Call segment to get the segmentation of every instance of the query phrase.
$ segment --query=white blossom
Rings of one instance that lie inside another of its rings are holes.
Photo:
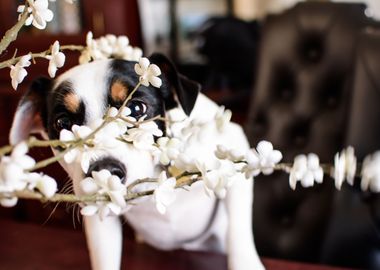
[[[228,188],[232,186],[234,180],[237,173],[233,164],[234,163],[224,160],[222,161],[218,161],[214,167],[209,167],[204,163],[197,163],[197,167],[201,173],[204,184],[205,190],[207,195],[215,194],[218,198],[222,199],[226,196]]]
[[[93,146],[93,150],[95,149],[100,151],[112,149],[118,147],[122,143],[120,140],[121,136],[126,133],[127,129],[127,123],[117,118],[116,122],[115,120],[106,124],[95,134],[91,142]],[[99,119],[93,122],[90,126],[91,130],[96,130],[99,126],[103,124],[103,119]]]
[[[260,172],[266,175],[273,173],[275,165],[279,163],[282,159],[282,155],[280,151],[273,149],[273,145],[267,141],[260,141],[257,146],[256,149],[252,149],[246,154],[246,158],[247,164],[242,168],[242,172],[245,173],[246,178],[250,178],[258,175]]]
[[[174,167],[182,171],[186,172],[190,172],[190,173],[199,171],[197,165],[197,161],[195,158],[191,157],[185,153],[180,153],[174,161]]]
[[[28,174],[28,187],[31,191],[35,188],[41,192],[45,197],[49,198],[55,195],[55,194],[57,190],[57,183],[54,179],[47,175],[45,175],[41,173],[32,173]]]
[[[1,184],[9,187],[14,190],[21,190],[25,188],[27,184],[26,180],[27,176],[25,170],[31,169],[35,164],[35,160],[31,157],[27,155],[28,149],[26,142],[22,142],[15,146],[10,156],[6,156],[2,157],[0,164],[0,182]]]
[[[141,58],[143,54],[141,48],[137,47],[128,46],[123,50],[123,54],[121,58],[128,61],[133,61],[138,62]]]
[[[222,145],[217,145],[217,148],[214,153],[215,153],[215,156],[219,159],[223,159],[221,160],[227,159],[234,162],[242,161],[244,159],[244,155],[241,151],[234,149],[228,149],[226,146]]]
[[[158,186],[154,191],[153,196],[158,212],[165,215],[167,207],[169,206],[175,201],[176,197],[175,189],[176,183],[176,179],[173,177],[167,178],[166,172],[165,171],[161,172],[158,178]]]
[[[57,69],[63,66],[65,62],[65,55],[61,52],[60,51],[60,46],[58,41],[55,41],[51,49],[51,55],[47,55],[46,57],[49,61],[48,72],[51,78],[54,78],[56,73]]]
[[[80,182],[80,187],[82,192],[86,195],[105,195],[110,196],[111,202],[103,202],[89,203],[81,209],[81,214],[87,216],[98,214],[102,220],[110,214],[117,215],[121,214],[123,211],[127,211],[128,207],[124,197],[127,193],[126,186],[121,182],[120,178],[116,176],[111,174],[108,170],[102,170],[98,172],[94,171],[92,173],[92,177],[88,177],[84,179]]]
[[[320,167],[318,155],[311,153],[307,155],[299,155],[295,157],[293,166],[290,171],[289,181],[290,187],[294,190],[296,186],[297,181],[300,181],[302,186],[306,188],[314,185],[314,182],[322,183],[323,179],[323,169]]]
[[[31,169],[35,164],[35,160],[26,154],[28,151],[28,147],[25,142],[21,142],[14,148],[10,156],[2,156],[0,163],[0,192],[12,192],[22,190],[26,188],[28,183],[28,176],[25,170]],[[13,207],[17,202],[17,197],[9,197],[0,199],[0,204],[7,207]]]
[[[141,59],[140,57],[139,63],[135,64],[135,72],[140,76],[139,79],[142,85],[147,86],[150,84],[157,88],[159,88],[162,84],[162,80],[157,76],[161,75],[161,71],[159,67],[158,66],[154,64],[150,64],[150,61],[146,58],[142,57]]]
[[[340,154],[338,152],[335,156],[334,161],[334,169],[333,174],[335,181],[335,185],[338,190],[340,190],[341,186],[345,179],[346,178],[348,183],[353,186],[354,179],[355,177],[357,164],[355,155],[353,147],[347,147],[347,148],[343,150]]]
[[[91,149],[85,145],[81,147],[76,147],[68,151],[64,156],[65,162],[69,164],[75,162],[79,162],[83,171],[87,173],[91,159],[94,155],[94,151],[91,151]],[[72,125],[72,131],[66,130],[61,130],[59,139],[64,142],[68,142],[86,138],[92,131],[88,126],[84,126]]]
[[[132,142],[135,147],[139,149],[146,150],[150,150],[155,148],[153,147],[154,141],[154,136],[158,137],[162,137],[163,133],[158,127],[156,123],[152,121],[138,124],[138,126],[127,130],[127,134],[122,136],[127,142]]]
[[[18,62],[14,65],[11,65],[10,67],[11,71],[10,72],[10,76],[12,80],[12,87],[16,90],[18,86],[24,79],[28,73],[27,72],[25,68],[26,67],[30,66],[31,62],[30,63],[31,56],[29,53],[28,55],[22,56]]]
[[[101,49],[100,49],[97,41],[93,39],[93,32],[89,31],[86,36],[86,47],[82,52],[79,58],[79,63],[82,64],[90,62],[92,60],[96,60],[107,59],[107,56],[104,55]]]
[[[83,50],[79,59],[79,63],[81,64],[90,62],[92,60],[98,60],[111,58],[115,58],[138,62],[142,55],[142,51],[140,48],[129,46],[129,39],[125,36],[116,36],[111,34],[101,37],[97,39],[93,39],[93,35],[92,32],[88,32],[86,39],[86,48]]]
[[[261,170],[260,165],[260,160],[256,151],[252,150],[253,151],[248,151],[248,152],[245,157],[247,164],[243,166],[242,171],[247,179],[252,179],[250,178],[255,177],[260,174]]]
[[[113,121],[118,124],[120,130],[120,134],[125,134],[128,128],[134,127],[134,123],[138,122],[137,121],[136,119],[130,116],[131,112],[130,108],[126,107],[124,107],[121,112],[119,116],[129,121],[127,122],[120,118],[119,118]],[[119,112],[118,108],[112,107],[108,109],[107,115],[108,117],[112,117],[114,118],[118,116]]]
[[[80,162],[83,172],[87,173],[91,160],[97,157],[105,151],[118,147],[122,143],[119,139],[126,131],[126,126],[113,121],[106,124],[94,134],[93,138],[89,140],[83,145],[79,147],[76,147],[68,151],[64,156],[65,162],[69,164],[75,162]],[[90,124],[90,126],[83,126],[73,125],[71,131],[67,130],[62,130],[60,133],[60,140],[64,142],[72,142],[80,139],[84,139],[96,130],[99,126],[103,124],[103,119],[98,119]]]
[[[28,5],[27,11],[29,15],[25,23],[27,26],[32,24],[34,26],[39,29],[45,29],[46,27],[47,22],[53,21],[52,20],[54,16],[54,15],[52,11],[48,9],[48,0],[28,0]],[[20,5],[17,10],[19,13],[23,13],[25,9],[25,5]],[[19,19],[20,21],[21,15],[21,14],[20,14]]]
[[[229,109],[225,110],[225,106],[221,106],[217,112],[215,116],[215,118],[216,126],[219,132],[224,132],[226,127],[230,122],[232,115],[232,113]]]
[[[180,153],[180,149],[182,145],[182,143],[179,139],[175,138],[162,137],[157,140],[157,150],[155,153],[156,156],[158,156],[160,163],[165,166],[170,164],[170,162],[178,157]]]
[[[363,191],[367,191],[369,189],[373,192],[380,192],[380,151],[376,151],[373,155],[368,155],[364,160],[361,173],[362,177],[361,183],[361,187]]]

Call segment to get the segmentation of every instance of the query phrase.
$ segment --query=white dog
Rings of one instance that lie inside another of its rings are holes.
[[[185,190],[177,190],[177,199],[164,215],[158,213],[152,201],[148,199],[139,201],[123,216],[144,241],[157,248],[166,250],[178,249],[218,251],[227,253],[229,269],[236,270],[255,270],[264,269],[255,249],[252,226],[253,180],[239,179],[228,191],[226,199],[222,201],[207,197],[201,184],[196,184]],[[26,138],[33,132],[41,132],[46,138],[57,139],[62,129],[71,129],[72,124],[85,125],[103,116],[109,106],[119,107],[128,94],[138,82],[138,78],[133,69],[135,63],[121,60],[101,60],[75,67],[63,74],[55,80],[41,79],[34,82],[29,90],[21,100],[15,116],[10,136],[11,143],[15,144]],[[136,119],[145,114],[149,118],[159,115],[169,115],[174,118],[189,117],[198,121],[207,121],[214,117],[219,107],[199,92],[199,85],[180,75],[171,63],[164,56],[156,54],[150,57],[150,61],[161,67],[163,84],[160,89],[141,86],[127,105]],[[109,217],[102,221],[96,216],[84,217],[84,224],[92,267],[97,270],[107,270],[120,269],[122,241],[122,231],[120,217]],[[106,169],[119,176],[122,182],[127,185],[139,178],[156,177],[161,169],[151,156],[143,151],[138,151],[125,144],[125,148],[111,151],[91,162],[89,173]],[[241,127],[230,122],[223,133],[209,140],[200,142],[197,148],[204,158],[213,153],[217,144],[223,144],[233,149],[247,150],[249,146]],[[78,163],[68,164],[60,162],[72,179],[75,193],[80,196],[79,181],[85,177]],[[163,121],[156,123],[162,131],[167,130]],[[61,149],[53,149],[56,154]]]

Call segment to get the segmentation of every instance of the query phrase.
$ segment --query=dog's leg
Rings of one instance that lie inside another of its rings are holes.
[[[84,222],[85,230],[92,268],[94,270],[119,270],[121,264],[122,242],[122,226],[119,217],[107,217],[102,221],[97,215],[93,216],[84,217]]]
[[[230,270],[258,270],[265,269],[260,260],[255,247],[252,229],[252,214],[253,192],[253,179],[247,180],[242,175],[241,178],[237,179],[229,190],[227,194],[226,202],[227,206],[229,227],[228,226],[227,243],[228,265]]]

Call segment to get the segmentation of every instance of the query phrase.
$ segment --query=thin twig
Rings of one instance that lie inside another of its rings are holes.
[[[28,138],[26,142],[29,148],[38,147],[58,147],[65,148],[69,145],[75,142],[76,141],[69,141],[65,142],[58,140],[40,140],[33,136]],[[16,145],[8,145],[0,148],[0,156],[2,156],[8,154],[13,150]]]
[[[25,1],[25,8],[18,22],[6,32],[0,42],[0,55],[7,49],[10,44],[11,43],[16,40],[19,32],[24,25],[26,21],[29,16],[28,9],[29,6],[27,1]]]
[[[0,69],[6,68],[17,63],[21,58],[23,56],[18,56],[20,57],[12,57],[11,59],[1,62],[0,63]],[[60,46],[60,51],[70,50],[73,51],[81,51],[86,47],[79,45],[63,45],[65,46]],[[33,60],[37,58],[43,58],[45,59],[47,55],[51,54],[51,46],[49,49],[38,53],[29,53],[31,56]]]

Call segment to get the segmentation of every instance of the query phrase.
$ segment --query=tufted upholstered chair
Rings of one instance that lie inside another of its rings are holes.
[[[351,188],[347,186],[335,194],[333,205],[333,212],[327,232],[322,258],[324,262],[345,265],[349,261],[351,266],[362,267],[373,269],[380,269],[380,195],[368,192],[361,192],[358,184],[358,188]],[[345,141],[347,145],[351,145],[355,148],[358,159],[363,160],[367,154],[380,150],[380,76],[380,32],[372,29],[366,29],[359,38],[354,66],[351,103],[348,115],[348,122]]]
[[[304,2],[281,14],[268,17],[263,24],[255,84],[246,129],[251,145],[256,145],[259,140],[270,140],[284,155],[284,161],[292,161],[297,154],[314,152],[318,154],[322,162],[332,162],[335,154],[343,148],[346,142],[350,142],[357,146],[365,140],[360,130],[350,131],[351,137],[346,139],[350,113],[355,101],[351,102],[356,47],[361,31],[366,27],[375,23],[365,16],[365,6],[360,4],[342,4],[323,2]],[[281,173],[276,173],[271,176],[258,177],[255,181],[255,192],[253,216],[255,240],[259,253],[263,256],[364,267],[372,267],[371,263],[359,249],[364,245],[380,254],[379,246],[373,245],[379,238],[368,245],[363,238],[351,237],[348,222],[355,223],[360,215],[344,212],[352,218],[346,220],[334,218],[346,209],[336,201],[338,196],[331,178],[326,177],[324,183],[307,189],[298,186],[294,192],[289,188],[288,175]],[[342,249],[347,242],[352,242],[351,257],[345,255],[343,260],[334,255],[338,249]],[[343,245],[334,242],[334,230],[345,230]],[[359,192],[352,188],[346,192],[348,205],[357,197],[351,195]],[[364,235],[369,223],[357,228]],[[363,211],[370,211],[367,204],[362,203]],[[359,149],[360,153],[368,152],[369,148],[364,147]],[[358,110],[359,115],[366,105],[365,101]],[[362,126],[368,129],[370,124],[363,121]],[[370,147],[380,147],[379,143]],[[373,219],[368,216],[367,222]],[[358,241],[363,242],[355,247]],[[379,132],[375,136],[380,139]]]

